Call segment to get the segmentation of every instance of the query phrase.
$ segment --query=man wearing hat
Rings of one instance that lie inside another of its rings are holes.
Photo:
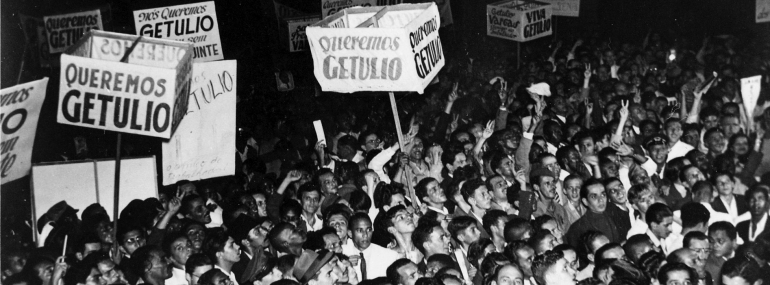
[[[322,250],[317,253],[310,250],[304,250],[296,262],[294,267],[293,274],[299,283],[303,285],[334,285],[339,279],[341,269],[337,267],[336,262],[332,262],[334,257],[333,253],[327,250]]]
[[[641,166],[652,179],[656,175],[662,179],[669,151],[668,140],[665,136],[658,134],[648,137],[644,142],[645,149],[648,151],[647,159]]]
[[[257,220],[245,214],[241,214],[236,219],[231,230],[231,234],[235,240],[241,247],[240,261],[233,264],[232,271],[238,279],[241,284],[251,283],[249,279],[249,275],[253,275],[258,268],[259,263],[264,263],[265,255],[264,249],[268,232]]]
[[[569,229],[570,224],[568,220],[566,211],[562,205],[554,200],[558,197],[556,184],[560,182],[551,171],[545,168],[536,168],[530,174],[530,181],[534,190],[538,193],[537,210],[532,214],[536,217],[544,215],[548,215],[554,218],[562,230],[563,229]]]

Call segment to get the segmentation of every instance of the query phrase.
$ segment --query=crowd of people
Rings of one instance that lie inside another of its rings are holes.
[[[241,126],[235,152],[236,175],[198,181],[182,181],[162,189],[157,197],[132,201],[117,217],[117,230],[106,210],[96,203],[80,211],[61,201],[38,219],[36,248],[3,245],[2,256],[3,284],[52,285],[100,284],[207,285],[333,285],[560,285],[564,284],[607,285],[761,285],[770,279],[770,114],[767,93],[770,60],[766,43],[729,36],[707,37],[701,44],[651,33],[638,42],[618,42],[596,36],[547,43],[524,51],[521,64],[510,50],[486,40],[467,39],[465,49],[473,52],[451,58],[424,96],[408,96],[399,101],[404,145],[399,145],[387,105],[355,109],[338,96],[323,108],[327,139],[312,138],[312,117],[280,118]],[[753,110],[742,99],[740,78],[761,74],[763,91]]]

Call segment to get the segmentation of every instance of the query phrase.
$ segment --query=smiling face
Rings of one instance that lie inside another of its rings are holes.
[[[610,198],[613,203],[618,205],[622,205],[626,203],[627,201],[626,192],[621,182],[616,180],[611,182],[607,184],[607,189],[610,194]]]
[[[718,132],[713,132],[709,134],[710,135],[705,138],[704,137],[704,142],[709,152],[714,153],[721,153],[722,149],[724,149],[725,144],[726,144],[725,140],[725,136],[722,132],[716,131]]]
[[[566,181],[564,181],[564,183],[563,190],[565,195],[570,201],[575,202],[579,201],[580,199],[580,190],[582,186],[583,183],[581,179],[570,179]]]
[[[505,157],[501,159],[500,163],[497,167],[496,170],[497,174],[510,178],[513,178],[515,175],[515,169],[514,162],[510,159],[507,157]]]
[[[666,161],[669,151],[669,150],[668,146],[661,144],[657,144],[650,147],[649,151],[651,155],[652,160],[658,164],[664,164]]]
[[[645,214],[650,206],[655,203],[655,197],[652,192],[648,190],[645,190],[640,193],[640,197],[637,201],[633,203],[633,206],[643,214]]]
[[[333,173],[324,173],[318,177],[319,183],[320,183],[322,192],[326,195],[328,195],[334,193],[336,194],[338,189],[338,183],[336,178]]]
[[[187,212],[186,217],[198,222],[205,224],[211,223],[211,218],[209,209],[206,206],[205,201],[201,198],[196,198],[191,201],[187,206],[188,208]]]

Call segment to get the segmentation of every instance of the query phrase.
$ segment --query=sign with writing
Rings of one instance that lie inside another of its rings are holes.
[[[184,116],[187,109],[192,63],[192,43],[142,38],[135,36],[97,31],[93,31],[88,35],[61,55],[60,80],[57,122],[65,124],[157,137],[169,138]],[[139,41],[135,48],[127,58],[127,63],[119,62],[135,41]]]
[[[38,59],[41,67],[50,67],[51,61],[50,50],[46,36],[45,23],[42,18],[37,18],[22,14],[19,14],[22,29],[25,35],[27,47],[32,53],[34,58]]]
[[[70,46],[74,44],[88,32],[93,29],[103,30],[102,17],[99,9],[82,12],[44,17],[47,38],[50,53],[59,53],[64,51]]]
[[[550,3],[552,6],[554,16],[562,16],[575,17],[579,17],[580,5],[580,0],[540,0],[543,2]]]
[[[150,9],[134,11],[134,17],[137,35],[149,37],[159,38],[190,42],[194,44],[194,62],[202,62],[224,59],[214,1]]]
[[[547,3],[532,1],[532,2],[512,0],[507,0],[487,5],[487,31],[489,36],[512,40],[520,42],[524,42],[547,36],[552,34],[552,6]]]
[[[2,128],[2,142],[0,146],[2,150],[0,157],[0,177],[3,184],[23,177],[29,174],[31,167],[31,158],[39,115],[46,93],[48,77],[39,80],[19,85],[0,90],[0,124]]]
[[[181,180],[197,180],[235,174],[235,155],[236,121],[235,116],[236,110],[236,60],[229,60],[203,63],[194,63],[192,73],[192,88],[189,95],[189,106],[185,118],[169,141],[162,143],[163,159],[163,185],[169,185]]]
[[[770,22],[770,0],[756,0],[756,23]]]
[[[307,37],[305,31],[306,27],[314,23],[318,22],[321,18],[317,16],[313,17],[307,17],[288,19],[285,24],[282,38],[285,46],[287,46],[290,52],[295,52],[308,50]]]
[[[444,65],[445,60],[438,31],[441,23],[436,3],[425,4],[403,4],[394,6],[350,8],[341,13],[330,16],[306,29],[307,36],[314,62],[314,73],[323,90],[348,93],[360,91],[411,91],[421,93]]]
[[[321,0],[322,10],[322,17],[324,17],[332,15],[347,8],[358,6],[369,7],[377,5],[379,1],[388,2],[390,1],[378,0]]]
[[[746,106],[746,111],[749,116],[754,112],[761,89],[761,75],[751,77],[743,78],[741,80],[741,92],[745,108]]]

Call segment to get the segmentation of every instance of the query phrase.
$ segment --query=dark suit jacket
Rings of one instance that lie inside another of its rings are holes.
[[[482,239],[486,238],[491,239],[491,236],[486,231],[484,228],[482,223],[478,221],[474,215],[470,213],[466,213],[458,207],[455,211],[454,215],[457,216],[468,216],[472,218],[476,221],[477,228],[479,229],[480,233],[480,239]]]
[[[716,257],[712,253],[706,261],[705,270],[710,273],[710,274],[714,280],[714,285],[722,285],[721,279],[721,275],[720,270],[725,261],[722,257]],[[713,277],[718,276],[718,279]]]
[[[736,227],[736,230],[738,234],[745,242],[749,242],[749,232],[750,224],[751,220],[747,220],[739,223]],[[756,239],[761,239],[770,240],[770,216],[766,220],[763,232],[758,235]]]
[[[242,251],[240,255],[240,260],[234,264],[233,263],[232,271],[235,275],[238,280],[240,280],[247,267],[247,266],[251,260],[245,252],[246,251]]]
[[[736,203],[739,215],[744,213],[748,211],[748,204],[743,195],[734,195],[734,199]],[[711,204],[712,208],[717,212],[728,213],[726,207],[720,198],[717,196]]]

